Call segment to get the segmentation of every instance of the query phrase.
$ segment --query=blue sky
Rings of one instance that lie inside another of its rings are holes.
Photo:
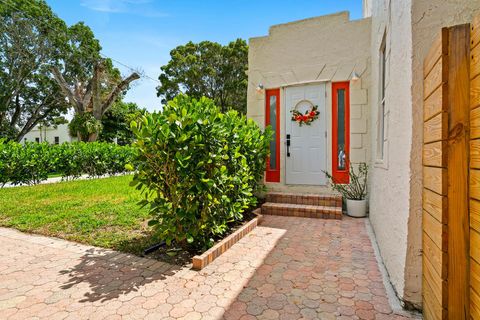
[[[153,79],[157,79],[160,72],[160,67],[168,62],[170,50],[191,40],[197,42],[204,40],[216,41],[225,44],[237,38],[248,38],[268,34],[268,28],[272,25],[346,10],[350,12],[352,20],[361,18],[361,0],[302,0],[298,1],[286,0],[167,0],[46,0],[55,12],[70,25],[79,21],[83,21],[92,28],[96,36],[100,40],[104,54],[143,72]],[[156,96],[155,87],[159,84],[143,77],[132,88],[128,93],[125,100],[134,102],[150,110],[159,110],[160,100]],[[124,66],[116,65],[125,74],[129,71]]]

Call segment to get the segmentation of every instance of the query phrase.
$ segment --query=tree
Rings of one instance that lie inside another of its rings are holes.
[[[157,95],[162,98],[164,104],[180,93],[184,93],[195,98],[205,96],[213,100],[220,107],[222,112],[234,109],[246,114],[246,102],[248,78],[246,73],[248,66],[248,47],[246,41],[238,39],[225,46],[215,42],[205,41],[198,43],[191,42],[177,47],[170,52],[171,59],[167,65],[161,67],[162,72],[159,77],[161,84],[157,89]]]
[[[84,80],[73,76],[73,80],[69,83],[61,72],[59,68],[53,66],[52,70],[55,80],[61,88],[64,96],[74,109],[75,115],[72,121],[74,125],[70,126],[71,133],[76,134],[80,141],[96,141],[101,130],[101,119],[105,113],[121,96],[128,88],[131,82],[140,78],[139,74],[135,72],[123,79],[119,76],[117,69],[113,68],[109,59],[104,60],[100,60],[94,65],[92,77],[86,82]],[[63,72],[68,75],[68,68]]]
[[[73,106],[77,124],[81,124],[81,132],[88,131],[87,135],[79,135],[80,140],[94,141],[98,135],[99,123],[104,113],[124,92],[132,81],[139,78],[138,73],[134,73],[122,80],[119,70],[114,68],[110,59],[102,59],[100,54],[101,48],[100,44],[89,27],[80,22],[67,28],[64,21],[56,16],[44,0],[2,0],[0,6],[0,136],[19,141],[39,123],[49,123],[65,113]]]
[[[60,93],[60,89],[50,75],[50,67],[59,63],[67,28],[64,22],[55,15],[43,0],[21,0],[11,1],[7,0],[0,3],[0,137],[21,141],[23,137],[39,123],[49,123],[67,111],[68,105]]]
[[[102,118],[102,130],[99,136],[99,141],[112,142],[116,141],[119,145],[125,145],[130,144],[133,140],[134,136],[129,124],[133,121],[137,121],[148,112],[144,109],[140,109],[135,103],[126,103],[122,101],[117,101],[104,115]]]
[[[111,59],[102,59],[100,55],[101,47],[90,28],[81,22],[69,28],[69,36],[66,46],[63,64],[59,66],[53,66],[51,70],[56,83],[60,86],[61,92],[65,99],[73,108],[75,112],[74,118],[70,126],[72,133],[82,141],[95,141],[102,129],[101,120],[106,111],[123,95],[133,81],[139,79],[139,74],[134,72],[126,78],[122,78],[119,70],[113,66]]]

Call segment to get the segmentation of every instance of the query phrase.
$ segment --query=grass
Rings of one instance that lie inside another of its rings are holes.
[[[139,207],[137,203],[142,197],[139,191],[129,186],[132,176],[120,176],[108,178],[65,182],[32,186],[0,189],[0,226],[11,227],[22,231],[57,237],[86,244],[108,248],[139,254],[149,245],[155,242],[149,234],[146,224],[148,217],[148,209]]]

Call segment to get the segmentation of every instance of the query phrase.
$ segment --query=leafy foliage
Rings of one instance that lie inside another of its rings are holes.
[[[131,82],[138,79],[139,75],[135,73],[123,79],[118,69],[114,67],[111,60],[101,58],[101,46],[91,29],[81,22],[68,27],[64,21],[55,15],[45,0],[5,0],[0,2],[0,137],[19,141],[38,124],[49,125],[57,118],[64,114],[72,107],[76,114],[91,113],[99,122],[105,112],[116,101],[121,98]],[[79,138],[83,141],[95,141],[98,135],[98,130],[84,137],[79,129]],[[78,121],[82,119],[86,121],[85,128],[101,130],[100,126],[94,126],[88,117],[78,117]]]
[[[356,165],[350,164],[350,170],[349,174],[350,178],[350,184],[340,184],[336,182],[332,175],[327,172],[325,172],[332,185],[332,189],[342,194],[344,198],[352,200],[363,200],[366,198],[367,190],[368,166],[366,163],[363,162]],[[357,166],[358,168],[357,173],[354,167]]]
[[[115,142],[121,145],[132,144],[134,136],[130,128],[130,123],[137,120],[148,111],[141,109],[134,103],[126,103],[122,101],[118,101],[108,110],[106,112],[102,118],[102,130],[100,133],[99,140],[107,142]]]
[[[61,96],[59,88],[50,75],[50,67],[60,63],[61,57],[64,50],[65,37],[68,29],[65,23],[53,13],[45,1],[41,0],[7,0],[0,3],[0,15],[1,19],[0,28],[0,137],[17,140],[18,141],[37,124],[41,121],[46,122],[66,112],[68,105]]]
[[[68,126],[70,135],[80,137],[87,137],[91,135],[91,134],[95,134],[101,131],[102,127],[102,123],[94,117],[92,113],[77,113],[70,122]]]
[[[191,42],[177,47],[170,52],[171,60],[161,68],[162,73],[159,77],[161,84],[157,89],[157,95],[162,98],[164,104],[180,93],[184,93],[192,97],[199,99],[204,96],[214,100],[215,104],[219,106],[222,112],[233,109],[246,114],[246,103],[248,78],[246,73],[248,66],[248,47],[245,40],[238,39],[225,46],[215,42],[205,41],[198,43]]]
[[[112,175],[125,172],[125,164],[132,162],[136,151],[131,146],[122,146],[106,143],[84,143],[80,142],[68,144],[56,145],[50,145],[47,143],[27,143],[24,145],[11,141],[0,141],[0,187],[8,183],[15,185],[22,184],[36,184],[47,179],[49,174],[56,173],[67,179],[74,179],[84,175],[91,177],[96,177],[104,175]]]
[[[30,143],[24,146],[18,143],[11,141],[8,142],[0,143],[0,186],[4,186],[5,184],[10,182],[14,184],[35,184],[47,179],[49,174],[52,170],[52,165],[51,161],[53,152],[49,145],[45,143]]]
[[[162,112],[144,116],[139,123],[132,122],[132,129],[137,139],[135,145],[138,149],[137,170],[132,185],[145,191],[145,200],[140,204],[149,205],[152,218],[150,225],[154,226],[158,235],[168,243],[189,244],[195,247],[209,247],[215,237],[224,234],[228,229],[230,224],[242,219],[245,210],[257,202],[254,192],[258,190],[265,166],[265,160],[268,155],[268,146],[272,134],[270,129],[263,133],[255,123],[234,111],[222,115],[212,100],[204,97],[198,100],[184,95],[180,95],[165,106]]]

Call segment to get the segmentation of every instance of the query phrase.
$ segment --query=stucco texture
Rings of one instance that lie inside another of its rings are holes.
[[[470,22],[471,18],[480,8],[480,0],[406,0],[398,1],[372,0],[372,53],[372,91],[374,95],[372,107],[372,132],[376,132],[376,125],[379,91],[379,51],[384,34],[386,34],[387,68],[386,95],[386,132],[385,155],[383,161],[376,161],[376,148],[372,148],[372,156],[374,163],[371,173],[370,206],[370,217],[381,253],[392,283],[399,297],[408,306],[421,308],[421,263],[422,245],[421,241],[422,229],[422,182],[423,96],[423,61],[435,37],[443,27]],[[376,133],[372,138],[372,145],[376,146]]]
[[[350,155],[352,162],[368,162],[370,158],[370,137],[368,120],[370,116],[369,104],[370,70],[370,19],[350,21],[347,11],[336,14],[303,20],[271,27],[268,36],[249,39],[249,75],[247,116],[255,120],[261,127],[265,127],[265,92],[255,90],[260,83],[267,89],[280,88],[281,123],[280,127],[281,147],[280,153],[281,183],[267,183],[269,190],[286,191],[294,188],[296,192],[327,192],[329,187],[292,185],[285,185],[285,154],[284,150],[285,138],[285,119],[291,117],[285,109],[284,100],[285,87],[322,82],[326,82],[327,140],[327,171],[331,169],[331,111],[332,107],[331,92],[331,82],[349,81],[353,71],[360,75],[360,80],[350,83],[350,106],[351,142]]]
[[[406,255],[408,244],[408,229],[410,186],[409,182],[410,172],[409,164],[410,160],[410,147],[412,136],[411,124],[412,120],[409,110],[411,105],[411,88],[412,56],[410,12],[411,4],[410,0],[398,1],[392,1],[390,7],[385,6],[385,0],[373,0],[372,5],[372,89],[373,94],[372,109],[372,140],[372,157],[370,195],[370,218],[385,266],[389,274],[391,282],[400,298],[404,300]],[[380,49],[384,38],[386,55],[385,128],[384,156],[382,160],[377,154],[377,139],[378,111],[380,103]]]

